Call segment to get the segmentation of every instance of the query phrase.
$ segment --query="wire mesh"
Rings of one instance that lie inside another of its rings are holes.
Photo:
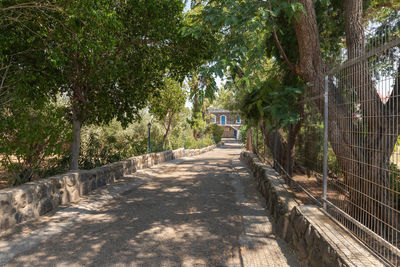
[[[333,152],[337,159],[339,168],[334,178],[329,179],[328,197],[329,205],[328,211],[374,251],[390,263],[396,266],[400,265],[399,242],[399,234],[400,168],[399,154],[397,147],[399,132],[399,117],[400,113],[399,100],[399,49],[400,39],[384,30],[381,35],[374,31],[374,36],[367,36],[368,42],[364,52],[360,57],[350,60],[338,68],[330,72],[328,83],[330,103],[329,107],[330,135],[329,139]],[[336,123],[336,128],[330,126]],[[342,211],[349,215],[345,216]]]
[[[328,95],[328,118],[327,129],[329,144],[324,141],[324,95],[307,95],[302,102],[304,110],[301,120],[301,125],[295,139],[294,153],[290,153],[288,148],[286,159],[283,154],[284,147],[283,140],[290,144],[291,128],[270,130],[271,134],[261,134],[259,129],[253,129],[254,151],[261,157],[268,155],[273,158],[273,166],[286,177],[288,182],[295,191],[304,193],[303,203],[325,203],[327,212],[387,262],[394,266],[400,266],[400,144],[398,137],[400,133],[400,34],[384,28],[375,29],[371,28],[371,33],[365,37],[365,47],[359,52],[342,50],[343,63],[329,72],[327,77]],[[323,173],[326,167],[327,190],[325,201],[323,197]],[[324,163],[324,144],[326,144],[326,163]],[[357,57],[347,58],[349,54],[357,54]],[[291,156],[296,158],[291,164]],[[270,145],[260,146],[271,141]]]

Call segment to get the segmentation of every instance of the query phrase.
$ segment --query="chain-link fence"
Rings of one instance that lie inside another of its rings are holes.
[[[366,36],[366,46],[358,56],[329,71],[325,79],[325,93],[320,95],[307,95],[301,103],[303,112],[300,122],[285,129],[264,129],[261,121],[258,129],[252,129],[252,137],[253,151],[280,172],[297,193],[298,197],[305,203],[313,203],[323,206],[325,210],[374,251],[389,263],[395,266],[400,266],[400,155],[398,139],[400,132],[400,36],[383,31],[379,33],[375,30],[372,36]],[[346,57],[345,50],[342,57]]]

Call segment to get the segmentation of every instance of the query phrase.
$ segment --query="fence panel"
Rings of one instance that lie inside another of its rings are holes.
[[[337,159],[340,168],[334,177],[329,177],[328,202],[328,211],[372,249],[393,265],[399,265],[399,215],[400,188],[399,183],[399,169],[400,163],[396,145],[400,131],[399,122],[400,109],[399,102],[399,48],[400,40],[396,37],[391,40],[369,37],[370,42],[365,51],[359,58],[349,61],[330,72],[328,78],[329,95],[331,103],[329,111],[329,120],[337,125],[338,131],[331,135],[329,140]],[[332,129],[327,129],[332,133]]]
[[[268,154],[273,158],[273,166],[288,179],[290,185],[298,192],[302,191],[305,203],[307,198],[313,202],[325,207],[326,211],[339,221],[351,232],[390,264],[396,266],[400,265],[400,151],[398,139],[400,132],[400,37],[387,31],[374,30],[370,36],[366,36],[366,46],[358,58],[346,61],[329,72],[326,78],[327,99],[322,95],[307,95],[302,102],[303,106],[302,125],[295,139],[294,155],[287,148],[286,165],[283,161],[283,141],[286,137],[286,143],[294,142],[289,137],[293,128],[272,130],[275,134],[264,135],[257,129],[253,130],[253,147],[261,158]],[[324,178],[326,182],[326,198],[324,198]],[[295,156],[294,166],[291,166],[291,156]],[[272,141],[273,145],[267,147],[263,145]],[[328,108],[325,113],[321,107]],[[324,130],[326,130],[326,137],[324,140]],[[343,55],[345,60],[346,54],[344,50]],[[327,123],[324,129],[325,118]]]

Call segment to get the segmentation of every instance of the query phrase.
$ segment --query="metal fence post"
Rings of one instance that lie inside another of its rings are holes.
[[[328,76],[325,76],[325,85],[324,106],[324,135],[323,166],[323,207],[326,211],[327,207],[326,208],[327,193],[327,172],[328,166],[327,167],[328,154],[327,156],[328,148],[328,93],[329,95],[328,86]]]

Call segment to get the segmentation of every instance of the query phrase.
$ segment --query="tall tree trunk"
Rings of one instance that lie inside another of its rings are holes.
[[[253,147],[252,140],[253,142],[252,137],[252,131],[251,129],[247,129],[246,134],[246,150],[249,151],[253,153],[254,151],[252,149]]]
[[[193,101],[192,116],[198,116],[200,111],[200,107],[199,90],[199,81],[197,81],[192,85],[191,89],[193,94]],[[195,128],[193,128],[193,138],[194,136],[195,140],[198,140],[199,136],[199,133],[197,129]],[[199,77],[198,78],[199,80]]]
[[[71,153],[70,170],[78,170],[79,168],[79,156],[80,150],[81,132],[81,128],[82,124],[77,115],[77,111],[73,111],[73,141],[71,145]]]
[[[380,100],[373,85],[368,69],[368,64],[364,62],[353,65],[347,70],[348,78],[338,81],[353,89],[356,97],[347,100],[330,80],[329,87],[329,120],[328,124],[329,130],[328,137],[342,171],[345,175],[345,182],[349,191],[348,207],[344,208],[357,219],[364,222],[369,221],[369,227],[376,229],[380,228],[375,217],[384,224],[393,219],[388,211],[392,205],[389,198],[390,179],[389,175],[390,165],[390,159],[398,134],[398,125],[393,122],[393,116],[398,116],[398,106],[396,101],[384,105]],[[312,96],[322,95],[324,91],[324,80],[325,72],[321,52],[316,18],[313,0],[299,0],[307,14],[300,14],[300,19],[294,21],[299,50],[299,61],[295,69],[305,81],[312,85],[307,88]],[[364,38],[362,24],[362,0],[345,0],[346,42],[349,60],[364,54]],[[362,127],[353,117],[354,105],[360,103],[363,118]],[[322,115],[324,108],[323,101],[314,101]],[[398,97],[398,90],[396,87],[392,93],[393,98]],[[388,207],[385,212],[383,205]]]
[[[168,120],[167,124],[165,128],[166,128],[166,131],[164,135],[163,134],[162,145],[163,149],[165,149],[165,142],[167,137],[169,133],[170,128],[173,118],[174,114],[171,114],[169,117],[167,114]]]
[[[263,133],[265,145],[267,146],[270,152],[275,158],[276,162],[279,163],[280,167],[285,169],[289,175],[292,175],[293,171],[295,157],[295,153],[294,146],[297,135],[299,132],[303,121],[302,117],[295,125],[291,127],[291,130],[288,135],[288,139],[284,138],[282,133],[283,129],[276,130],[272,130],[267,128],[263,121],[261,128]],[[304,113],[301,109],[300,114]],[[289,166],[289,169],[286,169],[286,166]]]

